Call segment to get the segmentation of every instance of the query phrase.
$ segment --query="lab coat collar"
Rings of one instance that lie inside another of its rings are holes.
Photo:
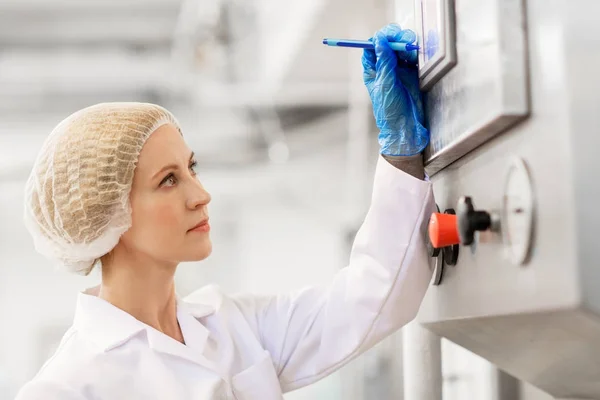
[[[76,330],[80,331],[103,351],[108,351],[126,342],[139,333],[145,330],[145,325],[131,315],[98,297],[99,286],[85,290],[78,295],[73,326]]]
[[[212,314],[215,310],[213,306],[202,304],[185,302],[177,295],[177,316],[186,344],[184,345],[138,320],[131,315],[98,297],[99,285],[83,292],[79,293],[74,320],[74,328],[81,331],[105,353],[125,343],[138,334],[145,332],[150,347],[156,350],[178,356],[198,362],[210,332],[195,318],[201,318]]]
[[[178,313],[182,312],[192,316],[196,318],[202,318],[210,315],[215,312],[215,307],[212,305],[187,301],[183,299],[179,296],[177,296],[177,303]]]

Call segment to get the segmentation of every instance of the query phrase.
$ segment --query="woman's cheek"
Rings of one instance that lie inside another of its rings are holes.
[[[174,204],[166,203],[161,204],[157,204],[153,209],[149,216],[149,219],[152,219],[156,228],[160,228],[164,232],[174,232],[180,229],[185,230],[185,227],[178,227],[181,223],[180,218],[175,208]]]

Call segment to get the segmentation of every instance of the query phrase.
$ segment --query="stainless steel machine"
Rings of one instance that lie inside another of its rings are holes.
[[[600,69],[600,2],[596,0],[415,0],[417,30],[423,50],[419,64],[432,138],[426,163],[440,211],[452,209],[465,221],[470,238],[458,247],[458,255],[450,247],[436,253],[431,262],[435,277],[417,318],[420,324],[429,330],[481,356],[512,375],[535,386],[558,399],[600,399],[600,268],[596,264],[595,229],[600,228],[600,212],[595,206],[600,194],[599,174],[600,170],[600,85],[596,74]],[[490,223],[477,226],[475,215],[487,217]]]

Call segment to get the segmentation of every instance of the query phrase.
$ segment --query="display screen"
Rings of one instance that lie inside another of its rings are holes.
[[[436,54],[440,52],[440,35],[443,30],[441,25],[442,21],[440,17],[441,13],[441,3],[436,0],[421,0],[421,10],[423,31],[422,32],[423,36],[421,45],[423,46],[422,51],[425,63],[434,58]]]

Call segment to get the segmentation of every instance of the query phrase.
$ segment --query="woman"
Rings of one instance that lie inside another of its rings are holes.
[[[363,53],[364,79],[372,100],[382,149],[376,172],[371,207],[356,237],[349,266],[340,271],[328,289],[309,288],[280,297],[227,296],[214,286],[205,287],[184,300],[177,297],[173,277],[179,262],[201,260],[211,254],[207,205],[212,199],[196,177],[194,156],[185,143],[174,117],[166,109],[150,104],[124,103],[99,104],[73,114],[54,129],[37,159],[28,183],[25,219],[38,251],[75,272],[86,274],[98,263],[102,269],[102,285],[79,294],[73,326],[68,330],[54,356],[20,392],[17,399],[281,399],[283,392],[294,390],[325,377],[410,321],[415,317],[431,277],[424,240],[426,221],[434,206],[431,184],[425,181],[421,153],[428,143],[428,133],[424,126],[416,70],[398,67],[398,55],[391,50],[389,41],[414,42],[414,34],[389,24],[374,35],[375,49]],[[405,53],[399,57],[414,63],[416,55]]]

